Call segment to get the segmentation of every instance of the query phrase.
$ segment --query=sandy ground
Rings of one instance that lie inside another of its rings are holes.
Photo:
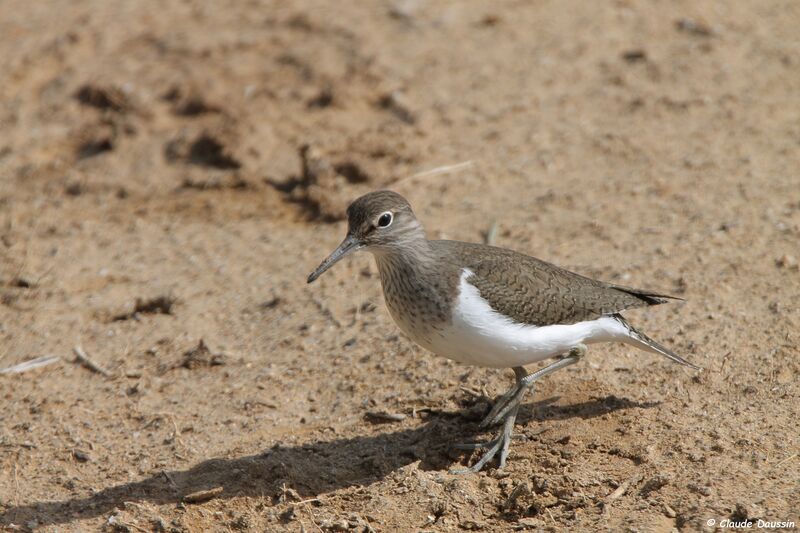
[[[496,2],[284,2],[4,1],[0,21],[0,369],[40,356],[60,356],[60,362],[21,374],[0,375],[0,528],[49,531],[443,531],[580,530],[694,531],[726,519],[800,520],[799,394],[800,284],[800,4],[796,2]],[[374,264],[366,254],[347,260],[309,287],[304,278],[344,235],[343,210],[349,199],[384,186],[407,195],[432,237],[480,241],[495,223],[497,243],[602,279],[674,293],[686,302],[627,314],[633,323],[706,369],[699,373],[625,346],[595,345],[583,363],[545,379],[525,405],[507,470],[459,476],[448,472],[477,458],[451,448],[454,442],[493,436],[477,430],[477,421],[510,382],[512,372],[463,367],[431,355],[401,336],[384,307]],[[80,346],[108,375],[75,363],[73,347]],[[425,171],[470,161],[447,174]],[[209,499],[185,496],[210,489]]]

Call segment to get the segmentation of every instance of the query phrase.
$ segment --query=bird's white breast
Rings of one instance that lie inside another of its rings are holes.
[[[564,325],[536,326],[518,323],[494,310],[480,294],[479,290],[468,282],[473,273],[465,268],[460,276],[459,293],[454,303],[451,322],[424,341],[416,340],[436,354],[467,364],[499,368],[506,368],[528,364],[566,353],[578,344],[622,340],[628,337],[628,330],[614,318],[606,316],[593,320]]]

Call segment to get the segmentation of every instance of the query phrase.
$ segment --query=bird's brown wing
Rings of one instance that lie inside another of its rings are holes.
[[[482,245],[449,241],[436,241],[452,251],[449,255],[459,257],[458,262],[474,272],[468,281],[478,289],[481,295],[493,309],[519,323],[541,326],[557,324],[570,324],[617,313],[627,309],[664,303],[674,297],[612,284],[585,277],[532,257],[509,250]]]

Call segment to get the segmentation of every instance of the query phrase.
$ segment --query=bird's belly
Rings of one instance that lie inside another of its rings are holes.
[[[578,344],[622,340],[629,334],[624,326],[612,317],[606,316],[593,320],[564,325],[535,326],[518,323],[492,309],[488,302],[481,297],[479,291],[462,276],[459,294],[453,306],[450,321],[423,341],[416,341],[435,353],[462,363],[488,367],[505,368],[524,365],[566,353]]]
[[[610,317],[603,317],[599,319],[567,325],[553,325],[540,327],[516,324],[512,322],[499,326],[490,322],[484,325],[459,323],[456,319],[453,324],[434,334],[428,343],[415,339],[420,344],[438,355],[452,359],[461,363],[487,367],[506,368],[521,366],[564,354],[578,345],[617,340],[622,340],[614,330],[618,329],[618,322]]]

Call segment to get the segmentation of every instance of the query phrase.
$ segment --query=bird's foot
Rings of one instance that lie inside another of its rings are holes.
[[[450,470],[453,474],[476,473],[480,471],[488,462],[492,460],[499,451],[500,455],[498,469],[503,469],[505,466],[511,443],[514,424],[516,419],[518,408],[518,404],[506,413],[502,432],[497,438],[487,442],[477,443],[456,444],[456,448],[470,450],[487,450],[479,460],[473,465],[467,468]]]
[[[497,424],[505,418],[511,410],[518,407],[527,391],[533,389],[533,384],[517,383],[497,400],[491,410],[482,420],[478,426],[483,429]]]
[[[489,413],[480,424],[481,429],[502,421],[504,422],[502,433],[496,439],[483,443],[457,445],[460,449],[475,450],[485,449],[487,450],[477,463],[466,469],[451,470],[452,473],[461,473],[478,472],[500,451],[500,456],[498,469],[504,468],[509,450],[514,425],[520,404],[528,390],[532,390],[535,381],[557,370],[576,363],[586,354],[586,345],[580,344],[570,350],[568,354],[547,366],[527,376],[524,367],[513,367],[517,382],[512,388],[499,398]]]

